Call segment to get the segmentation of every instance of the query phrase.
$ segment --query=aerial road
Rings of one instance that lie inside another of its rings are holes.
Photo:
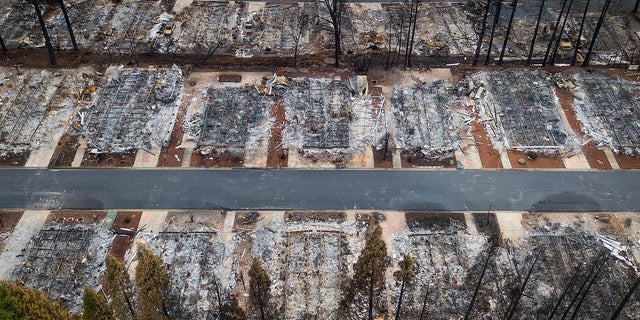
[[[240,210],[261,209],[285,210],[290,209],[369,209],[373,210],[476,211],[492,210],[507,211],[640,211],[640,171],[576,171],[466,170],[262,170],[240,169],[226,170],[176,169],[63,169],[59,170],[43,169],[0,169],[0,208],[39,209],[215,209],[221,207]]]

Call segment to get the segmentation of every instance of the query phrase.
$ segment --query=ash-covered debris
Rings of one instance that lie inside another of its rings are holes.
[[[203,93],[202,106],[193,114],[187,116],[185,126],[188,140],[198,141],[198,147],[201,153],[208,154],[214,149],[226,149],[235,150],[244,149],[245,145],[252,143],[259,139],[264,139],[268,137],[272,119],[269,118],[269,109],[273,101],[271,97],[261,93],[254,87],[241,88],[209,88]]]
[[[282,318],[301,319],[312,317],[321,317],[329,319],[337,319],[342,295],[342,284],[345,279],[353,274],[353,266],[357,259],[358,253],[364,246],[364,241],[368,226],[357,218],[353,220],[347,219],[345,212],[329,212],[305,213],[286,212],[283,219],[279,221],[271,221],[246,233],[252,244],[252,255],[261,258],[272,281],[271,294],[282,313]]]
[[[219,228],[222,219],[218,213],[176,212],[168,214],[165,230],[156,233],[142,233],[138,236],[145,241],[147,246],[161,258],[169,276],[169,313],[181,319],[213,319],[212,315],[218,312],[218,298],[223,300],[236,285],[236,275],[232,267],[235,242],[224,242]]]
[[[119,152],[164,145],[170,136],[178,106],[181,98],[182,72],[176,65],[171,70],[163,69],[126,69],[122,67],[112,68],[108,70],[92,104],[85,108],[78,110],[74,118],[73,126],[86,137],[91,153]]]
[[[72,113],[78,104],[83,104],[85,99],[89,97],[89,88],[94,87],[93,72],[88,69],[80,69],[72,71],[65,70],[54,72],[19,68],[20,74],[16,70],[0,69],[0,155],[8,153],[21,153],[31,151],[52,142],[51,138],[63,133]]]
[[[522,151],[533,151],[548,154],[559,154],[571,151],[577,147],[577,139],[564,128],[559,113],[559,103],[553,87],[553,82],[549,74],[543,71],[522,69],[511,69],[498,72],[481,72],[469,78],[469,88],[473,87],[471,91],[470,98],[474,99],[474,106],[479,109],[479,119],[484,125],[495,149],[514,149]]]
[[[582,131],[591,138],[600,146],[606,146],[617,152],[636,155],[640,153],[640,106],[638,102],[640,98],[640,87],[637,83],[623,79],[615,78],[599,73],[579,73],[574,78],[577,84],[574,93],[574,100],[573,104],[577,119],[581,122]]]
[[[104,261],[113,237],[112,233],[100,227],[80,225],[63,225],[59,224],[42,230],[28,243],[24,252],[24,261],[22,266],[14,271],[11,278],[29,287],[41,290],[51,299],[58,299],[74,313],[79,313],[82,309],[82,297],[84,287],[97,288],[102,286],[101,277],[106,270]]]
[[[283,144],[297,147],[299,149],[345,149],[349,148],[350,139],[349,134],[349,125],[353,113],[346,102],[350,94],[348,89],[339,78],[295,78],[282,94],[286,109],[286,119],[289,124],[283,132]]]
[[[451,156],[458,147],[458,131],[460,127],[457,119],[452,109],[456,99],[454,95],[449,93],[443,81],[437,81],[432,83],[404,87],[394,86],[393,94],[391,98],[398,147],[405,149],[414,149],[428,157]]]

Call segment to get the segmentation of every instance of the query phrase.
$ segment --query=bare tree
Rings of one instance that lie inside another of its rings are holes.
[[[4,41],[1,36],[0,34],[0,46],[2,49],[2,50],[6,52],[7,50],[6,46],[5,45]]]
[[[420,4],[419,0],[410,0],[409,17],[409,26],[407,30],[407,39],[405,51],[405,67],[410,67],[411,64],[410,61],[413,49],[415,36],[415,32],[418,13],[419,4]]]
[[[587,67],[589,65],[591,54],[601,27],[604,21],[604,19],[608,10],[611,0],[607,0],[604,5],[595,30],[588,50],[585,58],[582,65],[583,67]]]
[[[493,24],[486,56],[485,60],[484,65],[488,65],[490,61],[491,56],[491,52],[493,44],[493,41],[495,33],[499,20],[502,3],[501,1],[498,1],[495,16],[493,23]]]
[[[531,63],[532,58],[536,40],[539,28],[541,18],[543,13],[545,2],[545,0],[542,0],[540,7],[534,32],[530,46],[530,48],[527,60],[527,65],[530,65]]]
[[[575,46],[574,52],[572,57],[571,64],[572,66],[575,65],[577,58],[578,51],[581,43],[582,33],[583,33],[583,29],[587,14],[590,3],[590,0],[587,0],[584,11],[578,35]]]
[[[331,23],[333,29],[334,37],[335,49],[334,53],[335,63],[335,67],[339,67],[339,57],[341,53],[341,36],[342,20],[342,16],[345,10],[346,0],[322,0],[326,7],[329,13],[330,19],[331,20],[327,20]]]
[[[485,11],[484,11],[482,24],[480,34],[478,37],[478,41],[472,64],[473,66],[477,66],[479,58],[479,56],[486,29],[486,24],[489,11],[491,2],[491,0],[487,0],[485,7]]]
[[[32,3],[36,12],[39,21],[45,40],[45,44],[47,48],[50,61],[51,65],[56,65],[56,60],[54,54],[53,49],[47,29],[37,0],[32,0]]]
[[[298,15],[298,17],[295,21],[295,24],[292,28],[292,37],[294,41],[294,67],[297,67],[297,60],[300,44],[303,34],[307,31],[309,23],[309,15],[305,12],[303,12]]]
[[[505,52],[512,26],[512,24],[517,6],[518,2],[518,0],[513,0],[512,4],[512,8],[510,18],[506,32],[498,63],[498,65],[502,65]]]
[[[64,3],[63,0],[58,0],[68,29],[73,47],[74,51],[78,51],[78,47],[69,17],[68,16],[66,8]]]

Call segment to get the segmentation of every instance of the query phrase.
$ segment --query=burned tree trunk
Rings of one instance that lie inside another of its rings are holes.
[[[45,44],[47,48],[50,61],[51,65],[56,65],[56,60],[54,54],[52,45],[46,27],[42,14],[38,5],[37,1],[33,0],[32,3],[36,12],[40,25],[42,29],[45,40]]]
[[[495,17],[493,23],[492,30],[486,56],[484,66],[488,65],[490,60],[492,47],[496,28],[499,21],[499,19],[501,7],[502,2],[498,0],[497,5]]]
[[[487,0],[483,17],[482,25],[481,30],[479,37],[478,42],[475,53],[474,54],[474,58],[472,64],[473,66],[477,66],[481,49],[483,39],[486,28],[486,24],[490,6],[490,0]]]
[[[532,58],[535,44],[542,14],[543,13],[544,5],[546,0],[542,0],[536,24],[534,31],[533,37],[531,43],[529,52],[527,60],[527,65],[530,65],[531,63]]]
[[[512,9],[511,13],[510,18],[506,32],[505,37],[501,51],[500,57],[499,58],[498,65],[502,65],[507,43],[508,43],[508,40],[512,26],[512,24],[514,17],[518,1],[519,0],[513,0],[512,5]]]
[[[630,299],[633,294],[640,284],[640,277],[638,277],[635,281],[633,285],[631,287],[629,291],[617,308],[611,318],[611,320],[616,320],[624,308],[626,304]]]
[[[604,21],[605,16],[609,6],[611,0],[607,0],[604,5],[600,16],[593,35],[590,45],[582,65],[582,67],[588,67],[591,55],[591,54],[601,27]]]
[[[505,319],[509,320],[513,318],[517,309],[518,305],[531,276],[532,275],[536,265],[539,257],[543,250],[539,250],[536,254],[532,263],[522,284],[520,288],[518,288],[516,294],[513,299],[506,316],[505,315]]]
[[[68,29],[73,47],[74,51],[78,51],[78,48],[74,34],[69,17],[68,16],[66,8],[64,4],[63,0],[58,0]]]
[[[587,0],[584,11],[578,35],[576,42],[574,51],[571,62],[571,66],[574,66],[576,62],[579,49],[580,46],[583,29],[590,2],[590,0]]]
[[[486,258],[484,262],[480,276],[477,282],[468,308],[465,314],[464,319],[470,319],[471,313],[475,304],[475,301],[483,280],[491,258],[494,254],[497,248],[496,243],[492,243]]]
[[[0,34],[0,45],[2,49],[2,50],[6,52],[7,50],[7,49],[3,40]]]
[[[567,9],[563,23],[559,32],[559,34],[556,42],[555,47],[550,59],[550,64],[554,66],[556,56],[558,51],[559,45],[562,39],[562,35],[564,31],[566,23],[567,20],[570,13],[571,7],[572,9],[573,0],[571,0]]]
[[[547,63],[551,49],[552,45],[555,40],[557,29],[559,25],[566,6],[567,0],[563,0],[563,4],[557,20],[554,26],[553,33],[552,31],[552,36],[548,44],[543,61],[542,65],[543,67],[547,65]]]
[[[323,0],[323,4],[324,3],[329,13],[330,18],[330,22],[333,28],[335,47],[334,53],[335,63],[335,68],[339,67],[339,57],[341,53],[341,30],[342,16],[344,9],[345,0]]]

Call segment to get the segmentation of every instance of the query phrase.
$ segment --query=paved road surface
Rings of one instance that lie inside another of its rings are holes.
[[[338,170],[203,170],[75,169],[52,170],[30,169],[0,169],[0,208],[49,209],[207,209],[223,207],[231,209],[331,209],[454,210],[487,210],[492,203],[492,210],[575,211],[640,211],[640,171],[486,171]]]

